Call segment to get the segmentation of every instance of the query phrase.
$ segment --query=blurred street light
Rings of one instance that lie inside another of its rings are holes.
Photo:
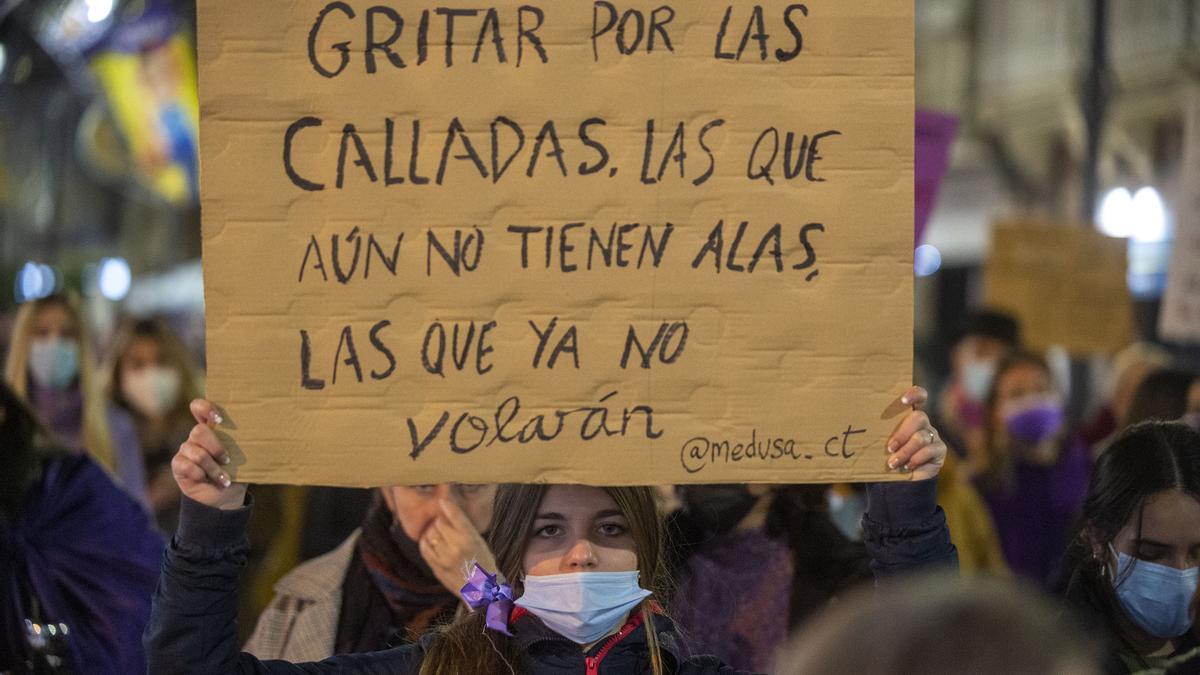
[[[941,252],[934,246],[927,243],[916,248],[914,252],[914,272],[919,277],[925,277],[933,275],[940,269],[942,262]]]
[[[1156,188],[1145,186],[1131,194],[1127,188],[1121,187],[1109,191],[1102,200],[1098,220],[1099,229],[1108,236],[1120,238],[1130,238],[1139,243],[1154,243],[1167,241],[1170,235],[1164,206],[1161,198]]]
[[[1135,220],[1131,237],[1140,243],[1154,243],[1169,240],[1169,235],[1164,205],[1158,192],[1155,188],[1146,186],[1140,189],[1133,196],[1133,211]]]
[[[118,257],[101,259],[97,272],[97,285],[101,295],[113,302],[123,300],[130,291],[132,280],[131,271],[126,259]]]
[[[113,10],[114,0],[86,0],[87,8],[87,19],[92,23],[100,23],[109,17]]]
[[[1133,212],[1133,199],[1128,189],[1121,187],[1110,190],[1102,200],[1098,220],[1100,230],[1107,236],[1121,238],[1127,238],[1132,235]]]
[[[35,300],[48,296],[55,292],[57,288],[57,275],[49,265],[28,261],[17,274],[14,290],[15,301],[19,303]]]

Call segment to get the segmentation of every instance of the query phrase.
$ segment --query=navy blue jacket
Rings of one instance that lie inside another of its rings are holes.
[[[349,673],[403,675],[418,673],[429,640],[373,653],[335,656],[318,663],[298,664],[260,660],[239,650],[236,626],[236,593],[238,578],[249,550],[244,531],[251,507],[221,511],[184,498],[178,531],[166,553],[145,641],[150,673]],[[936,480],[905,483],[874,484],[868,487],[870,505],[863,522],[865,540],[876,578],[936,566],[957,566],[957,558],[942,511],[936,504]],[[644,626],[636,625],[618,641],[598,645],[585,655],[576,644],[548,631],[536,618],[526,615],[514,619],[512,628],[524,657],[524,670],[531,675],[593,673],[600,675],[650,672]],[[669,621],[655,619],[668,661],[677,675],[731,674],[735,672],[711,657],[683,657],[676,648]]]

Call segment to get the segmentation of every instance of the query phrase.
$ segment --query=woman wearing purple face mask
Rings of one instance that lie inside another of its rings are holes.
[[[981,463],[973,467],[976,481],[993,515],[1005,557],[1018,576],[1039,584],[1048,585],[1069,540],[1070,531],[1086,489],[1090,469],[1085,445],[1067,428],[1061,397],[1055,388],[1049,368],[1041,357],[1027,353],[1013,353],[1000,363],[988,397],[984,452]]]

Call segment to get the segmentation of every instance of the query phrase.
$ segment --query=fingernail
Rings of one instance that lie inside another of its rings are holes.
[[[896,458],[893,458],[888,460],[888,467],[891,469],[895,469],[897,465],[898,461]]]
[[[209,414],[209,419],[211,423],[215,425],[219,425],[223,423],[223,419],[219,413],[215,410],[211,410]]]
[[[231,482],[228,476],[222,473],[219,477],[221,484],[226,488],[231,487]]]
[[[227,455],[223,457],[222,462],[223,465],[227,465],[231,463],[231,457]]]
[[[906,464],[901,468],[902,472],[907,472],[911,471],[910,465]]]
[[[887,446],[887,451],[890,453],[894,453],[899,445],[895,441],[891,441]]]
[[[900,400],[903,405],[908,405],[910,404],[910,400],[908,396],[904,395]]]

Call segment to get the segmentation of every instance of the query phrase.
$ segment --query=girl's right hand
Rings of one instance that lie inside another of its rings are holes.
[[[191,402],[190,409],[197,423],[171,462],[172,473],[183,494],[194,501],[213,507],[227,510],[239,508],[245,503],[246,485],[232,483],[224,467],[231,459],[212,428],[222,421],[213,403],[199,399]]]

